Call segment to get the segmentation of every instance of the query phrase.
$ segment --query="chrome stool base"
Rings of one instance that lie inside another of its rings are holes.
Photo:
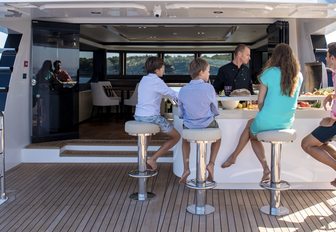
[[[147,196],[143,195],[145,194],[139,194],[137,191],[136,193],[132,193],[129,197],[130,199],[140,201],[144,201],[149,200],[155,197],[156,196],[155,194],[151,192],[147,192]]]
[[[8,200],[8,197],[4,197],[3,199],[0,199],[0,205],[4,203]]]
[[[208,204],[205,204],[205,205],[201,207],[197,207],[196,204],[192,204],[187,207],[187,212],[188,212],[195,215],[206,215],[214,213],[215,209],[214,207]]]
[[[265,182],[267,183],[261,182],[260,182],[259,186],[265,189],[276,191],[282,191],[290,189],[290,185],[287,181],[281,180],[281,181],[277,183]]]
[[[189,188],[199,190],[205,190],[215,188],[217,185],[215,181],[206,181],[203,183],[197,183],[197,180],[196,179],[192,179],[192,180],[187,181],[186,186]]]
[[[281,206],[281,207],[276,208],[272,208],[268,205],[261,207],[260,210],[262,213],[269,215],[276,216],[280,216],[287,215],[289,214],[289,210],[286,208]]]
[[[128,173],[128,174],[130,177],[139,178],[147,178],[152,177],[157,175],[158,173],[157,171],[147,170],[143,172],[142,172],[138,170],[133,170]]]

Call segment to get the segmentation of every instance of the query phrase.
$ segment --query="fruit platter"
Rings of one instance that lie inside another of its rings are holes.
[[[319,108],[323,107],[322,102],[319,100],[311,102],[313,101],[305,101],[299,100],[297,105],[297,109],[321,109]]]

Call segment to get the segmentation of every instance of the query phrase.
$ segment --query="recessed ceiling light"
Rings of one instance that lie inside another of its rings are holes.
[[[224,12],[222,11],[215,11],[212,13],[217,14],[222,14]]]

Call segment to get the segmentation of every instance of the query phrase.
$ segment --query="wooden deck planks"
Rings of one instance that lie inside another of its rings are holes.
[[[282,217],[274,217],[260,213],[260,207],[269,203],[269,192],[264,190],[211,190],[207,192],[207,203],[215,206],[215,213],[207,216],[200,216],[192,215],[186,212],[186,206],[194,203],[195,191],[177,183],[179,179],[172,173],[172,164],[159,164],[159,174],[148,181],[148,189],[154,192],[157,196],[150,201],[139,202],[129,199],[130,194],[137,191],[137,180],[129,177],[127,173],[137,165],[131,164],[22,164],[7,173],[6,178],[10,200],[0,206],[0,231],[129,231],[251,231],[336,231],[336,216],[333,208],[336,204],[336,191],[308,191],[290,190],[282,193],[282,204],[290,209],[290,214]]]

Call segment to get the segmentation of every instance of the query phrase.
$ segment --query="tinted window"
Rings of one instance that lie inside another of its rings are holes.
[[[114,53],[108,52],[106,55],[107,58],[106,63],[107,71],[107,75],[119,75],[120,73],[120,54],[118,53]]]
[[[145,70],[144,65],[148,57],[157,56],[157,54],[155,53],[127,53],[126,56],[126,75],[144,75],[146,74]]]
[[[165,74],[168,75],[189,75],[189,70],[188,72],[190,62],[195,58],[194,54],[168,54],[168,53],[164,55],[165,69]]]
[[[89,51],[80,51],[79,56],[80,60],[79,67],[79,83],[88,83],[91,79],[93,71],[93,52]]]
[[[210,66],[210,75],[217,75],[218,71],[219,68],[224,65],[232,61],[232,53],[205,53],[201,55],[201,58],[206,59]]]

